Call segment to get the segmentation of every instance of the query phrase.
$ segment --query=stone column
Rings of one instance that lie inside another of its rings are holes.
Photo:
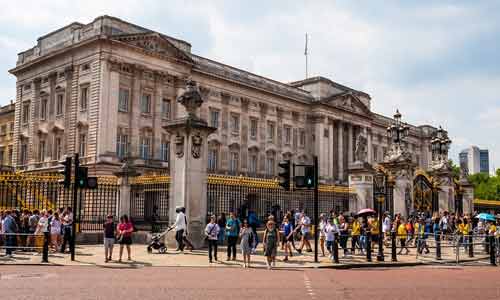
[[[338,139],[338,179],[341,181],[345,180],[344,179],[344,154],[343,147],[344,149],[343,142],[343,135],[344,137],[343,128],[344,124],[340,121],[337,121]]]
[[[367,135],[368,153],[368,163],[373,164],[373,153],[372,136],[372,131],[373,130],[369,129],[367,131]]]
[[[329,138],[328,141],[328,174],[329,180],[333,181],[335,176],[334,173],[334,152],[335,154],[333,140],[334,140],[333,123],[333,121],[329,120],[328,127]]]
[[[355,213],[361,209],[366,208],[373,208],[373,177],[374,171],[371,166],[365,163],[366,164],[355,165],[355,167],[350,170],[349,179],[349,187],[354,189],[356,193],[357,197],[357,201],[354,203],[350,203],[350,211]]]
[[[354,139],[353,124],[348,123],[348,165],[352,163],[353,161],[353,157],[354,149],[353,151]]]
[[[119,200],[116,206],[116,216],[121,216],[125,214],[129,216],[131,212],[130,201],[130,194],[131,190],[130,185],[130,179],[131,179],[140,175],[129,163],[127,159],[119,170],[113,174],[118,177],[119,192],[120,194]]]

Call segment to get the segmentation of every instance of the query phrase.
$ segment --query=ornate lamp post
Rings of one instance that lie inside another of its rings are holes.
[[[376,199],[377,203],[378,219],[379,219],[378,223],[379,229],[378,248],[377,261],[384,261],[383,243],[382,224],[382,212],[383,204],[386,198],[387,184],[387,178],[386,174],[379,170],[374,176],[374,192]]]
[[[448,137],[447,133],[443,130],[441,126],[439,126],[439,128],[436,133],[436,135],[431,141],[431,147],[433,160],[438,163],[443,161],[447,161],[448,157],[448,153],[452,142]]]
[[[410,128],[407,124],[402,122],[401,119],[402,116],[398,109],[397,111],[396,109],[396,113],[394,116],[394,122],[388,127],[387,128],[388,137],[391,138],[393,143],[399,145],[401,145],[402,141],[409,135]]]

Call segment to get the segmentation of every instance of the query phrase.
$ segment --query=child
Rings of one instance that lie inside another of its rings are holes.
[[[406,249],[406,255],[409,254],[409,250],[406,245],[407,235],[406,222],[402,219],[400,224],[397,229],[398,237],[400,240],[401,248],[398,254],[402,254],[402,250],[405,249]]]
[[[103,226],[104,230],[104,237],[105,259],[105,263],[106,263],[112,260],[112,256],[113,248],[115,240],[116,233],[116,229],[115,225],[113,221],[113,217],[112,215],[108,215],[106,221]]]

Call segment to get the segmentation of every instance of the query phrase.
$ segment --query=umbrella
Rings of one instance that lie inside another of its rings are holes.
[[[376,211],[372,209],[368,208],[364,208],[366,209],[360,209],[362,210],[358,211],[357,216],[362,217],[362,216],[376,214]]]
[[[496,217],[494,215],[486,213],[481,213],[476,216],[476,218],[480,219],[484,219],[488,221],[494,221],[492,222],[496,221]]]

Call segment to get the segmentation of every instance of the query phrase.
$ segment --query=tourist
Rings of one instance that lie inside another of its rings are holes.
[[[361,248],[360,241],[361,225],[357,217],[352,217],[351,236],[351,253],[354,254],[355,254],[356,247],[357,248]]]
[[[219,239],[220,230],[220,226],[216,222],[216,217],[217,216],[213,215],[210,218],[210,222],[206,225],[205,229],[205,233],[207,237],[208,245],[208,247],[209,263],[213,263],[213,258],[217,261],[218,261],[217,254],[217,243]]]
[[[349,237],[349,230],[348,232],[349,227],[348,223],[346,221],[344,216],[343,215],[339,215],[338,220],[339,223],[338,228],[340,235],[339,239],[341,248],[343,249],[343,255],[344,259],[349,253],[347,246],[347,242]]]
[[[119,261],[121,264],[122,260],[123,250],[124,246],[126,247],[128,257],[128,261],[131,261],[131,248],[132,240],[133,226],[129,219],[127,215],[126,214],[121,217],[120,218],[120,223],[119,223],[117,228],[118,236],[118,241],[120,245],[119,252]]]
[[[422,217],[420,217],[416,223],[414,229],[416,237],[417,243],[417,252],[421,254],[422,254],[424,249],[425,249],[425,254],[427,254],[430,252],[429,248],[427,244],[427,237],[429,232],[430,226],[426,226]]]
[[[226,222],[227,222],[225,213],[221,213],[218,219],[217,218],[217,223],[219,228],[218,235],[218,245],[222,245],[224,244],[225,236],[225,228]]]
[[[335,234],[338,233],[338,229],[336,224],[334,224],[333,219],[334,218],[327,219],[327,223],[324,230],[325,231],[325,235],[327,250],[329,251],[330,255],[330,259],[332,260],[334,259],[333,252],[333,243],[336,242],[335,239]]]
[[[16,222],[15,221],[13,212],[9,210],[7,210],[3,213],[5,214],[2,220],[2,229],[5,235],[5,239],[6,257],[9,258],[13,258],[12,254],[14,249],[16,245],[16,235],[18,231],[18,227]]]
[[[27,243],[28,247],[33,247],[34,245],[35,238],[34,235],[36,231],[38,225],[39,217],[40,219],[39,210],[35,209],[29,218],[28,223],[29,221],[29,235],[27,239]]]
[[[23,247],[23,251],[25,251],[29,248],[28,241],[28,236],[30,231],[29,220],[31,214],[29,210],[28,209],[24,209],[22,213],[20,218],[20,222],[21,226],[20,227],[20,231],[22,234],[20,237],[21,243],[19,244]]]
[[[304,246],[306,246],[307,252],[312,252],[312,249],[309,241],[310,235],[310,228],[311,222],[310,218],[306,215],[304,211],[302,211],[299,223],[297,230],[300,230],[301,236],[301,242],[298,249],[296,249],[298,253],[301,253]]]
[[[183,252],[184,250],[184,233],[187,227],[185,215],[183,211],[182,207],[176,207],[176,212],[177,214],[175,222],[170,228],[175,228],[175,238],[177,243],[177,247],[176,251],[180,251]]]
[[[62,220],[63,232],[63,242],[61,248],[61,253],[65,253],[66,248],[66,244],[70,243],[73,236],[72,228],[73,222],[73,216],[72,209],[71,207],[67,207],[63,214]]]
[[[50,241],[50,223],[49,214],[46,210],[42,210],[41,216],[39,220],[37,229],[35,234],[39,235],[43,235],[43,238],[39,238],[36,240],[40,242],[37,246],[39,249],[43,247],[44,247],[45,243]]]
[[[108,215],[104,224],[103,225],[103,234],[104,238],[103,239],[104,245],[105,263],[112,261],[112,256],[115,240],[116,235],[117,237],[117,232],[116,227],[113,220],[113,215]]]
[[[246,219],[243,221],[243,225],[240,234],[239,232],[240,242],[240,247],[242,252],[243,258],[243,267],[246,268],[250,268],[251,253],[254,246],[255,236],[252,229],[249,225],[247,220]]]
[[[327,222],[325,219],[325,215],[323,214],[320,215],[319,230],[319,241],[321,253],[321,256],[324,257],[325,255],[325,241],[326,235],[324,230],[326,226]]]
[[[253,244],[252,254],[253,253],[255,253],[257,245],[258,245],[259,241],[258,235],[257,232],[257,228],[259,225],[259,220],[256,213],[253,209],[250,209],[248,212],[248,221],[249,225],[252,229],[254,234],[255,240],[255,241]]]
[[[263,242],[264,254],[266,257],[266,263],[268,270],[275,266],[275,262],[278,244],[279,242],[279,233],[275,225],[274,221],[271,220],[267,222],[263,237]]]
[[[61,238],[61,231],[62,225],[61,221],[59,217],[59,213],[57,211],[52,218],[49,224],[50,224],[50,232],[51,236],[50,241],[51,241],[52,251],[55,252],[60,248]]]
[[[371,217],[369,224],[371,235],[371,249],[374,250],[377,244],[380,237],[380,231],[378,218],[374,217]]]
[[[293,238],[293,225],[289,220],[289,216],[290,218],[291,214],[287,214],[284,218],[282,229],[283,234],[282,243],[283,244],[284,244],[285,257],[283,261],[285,262],[289,260],[288,258],[289,256],[293,256],[292,252]]]
[[[235,261],[236,259],[236,246],[239,234],[240,228],[240,223],[238,219],[236,217],[234,212],[231,212],[226,224],[227,246],[227,261],[230,261],[232,256],[232,260]]]
[[[390,236],[391,232],[391,220],[389,214],[389,212],[385,212],[383,216],[382,230],[384,238],[384,242],[385,246],[389,246],[389,242],[391,238]]]
[[[412,242],[413,242],[414,230],[414,225],[413,218],[409,218],[407,223],[406,221],[407,238],[406,245],[407,246],[411,246]]]
[[[406,245],[407,237],[407,230],[406,223],[402,217],[401,222],[397,230],[398,237],[400,241],[400,244],[401,248],[398,254],[402,254],[402,250],[405,249],[406,251],[406,255],[409,254],[409,250]]]
[[[193,245],[188,238],[188,222],[184,207],[181,208],[183,215],[184,213],[184,221],[186,225],[185,230],[182,237],[183,243],[185,246],[185,248],[189,248],[189,249],[191,253],[194,249],[194,247]]]

